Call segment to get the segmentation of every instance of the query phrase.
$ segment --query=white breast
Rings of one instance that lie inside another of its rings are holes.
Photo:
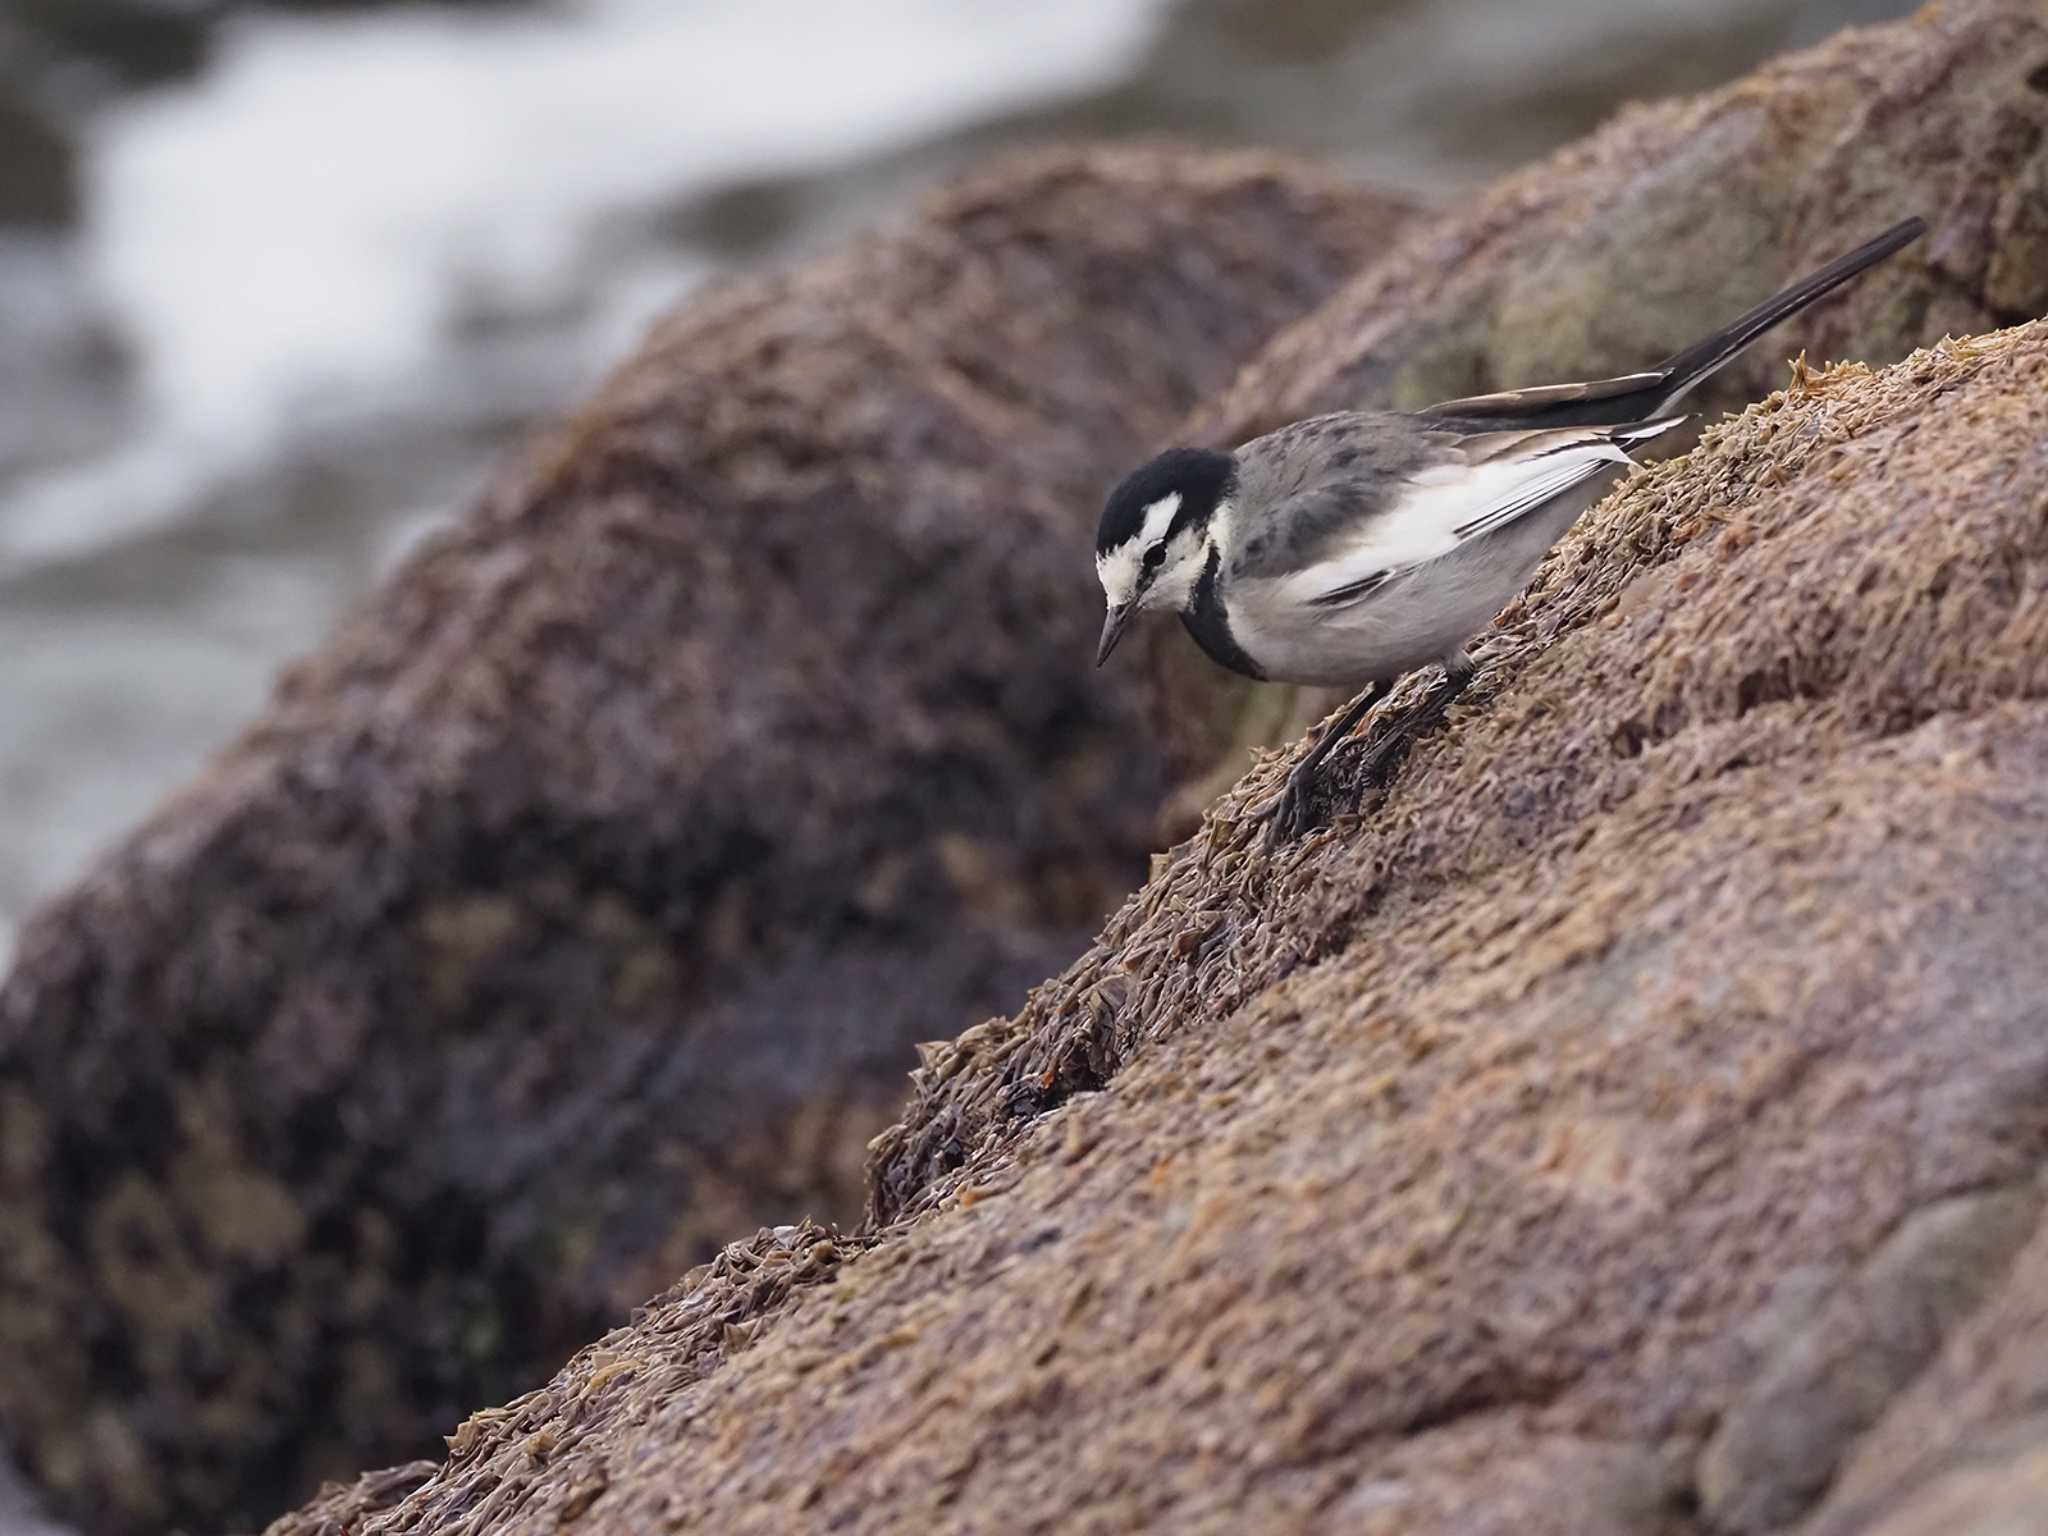
[[[1278,681],[1357,688],[1373,682],[1386,682],[1457,653],[1523,589],[1553,543],[1600,494],[1604,484],[1581,486],[1486,537],[1471,539],[1404,572],[1353,603],[1328,608],[1302,600],[1296,578],[1236,578],[1220,596],[1234,638],[1269,678]]]

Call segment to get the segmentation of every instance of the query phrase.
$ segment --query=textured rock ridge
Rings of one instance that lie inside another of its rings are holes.
[[[1693,398],[1705,414],[1758,399],[1782,380],[1783,360],[1803,350],[1813,357],[1894,357],[1941,334],[1972,334],[2048,312],[2048,10],[2034,0],[1936,0],[1906,22],[1850,31],[1702,97],[1630,108],[1597,134],[1433,219],[1419,222],[1327,305],[1286,333],[1195,419],[1195,431],[1229,440],[1310,413],[1368,400],[1403,409],[1482,390],[1608,374],[1653,363],[1797,276],[1913,212],[1929,218],[1929,238],[1769,335]]]

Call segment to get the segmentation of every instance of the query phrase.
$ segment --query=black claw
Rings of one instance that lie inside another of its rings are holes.
[[[1408,750],[1417,738],[1418,732],[1411,728],[1397,727],[1386,735],[1363,759],[1359,776],[1362,793],[1386,788]]]
[[[1307,753],[1290,773],[1282,791],[1266,814],[1271,818],[1264,844],[1269,851],[1305,833],[1313,824],[1311,800],[1316,772],[1325,759],[1344,741],[1385,691],[1383,685],[1372,685],[1357,697],[1343,715],[1318,735]]]
[[[1314,782],[1314,763],[1304,763],[1291,772],[1280,795],[1269,812],[1269,820],[1265,836],[1265,848],[1271,851],[1305,834],[1313,824],[1311,800]]]
[[[1271,851],[1306,834],[1316,826],[1313,803],[1318,772],[1324,764],[1320,761],[1305,760],[1290,772],[1282,791],[1267,813],[1266,850]],[[1398,730],[1377,744],[1365,758],[1359,781],[1360,793],[1348,808],[1356,811],[1368,794],[1384,786],[1384,779],[1397,764],[1398,753],[1393,750],[1406,733]]]
[[[1346,739],[1379,693],[1369,689],[1335,725],[1323,735],[1290,773],[1281,793],[1264,814],[1269,819],[1264,846],[1269,852],[1305,834],[1313,827],[1312,799],[1316,774],[1326,758]],[[1391,726],[1365,755],[1357,777],[1358,793],[1352,809],[1357,810],[1374,793],[1385,789],[1410,749],[1425,732],[1442,721],[1450,705],[1471,681],[1474,669],[1451,670],[1422,706]]]

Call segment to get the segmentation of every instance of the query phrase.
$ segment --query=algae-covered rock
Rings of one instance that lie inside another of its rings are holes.
[[[1571,534],[1497,631],[1483,680],[1375,806],[1271,857],[1251,816],[1287,766],[1262,764],[1025,1012],[931,1055],[901,1151],[942,1115],[963,1156],[894,1191],[897,1217],[850,1246],[814,1228],[760,1234],[576,1358],[544,1389],[465,1425],[440,1468],[363,1521],[366,1533],[717,1531],[1135,1530],[1641,1536],[1700,1532],[1714,1464],[1775,1476],[1770,1457],[1726,1445],[1797,1398],[1830,1405],[1847,1494],[1887,1417],[1962,1403],[1956,1450],[1913,1493],[1930,1508],[1997,1484],[2004,1511],[2038,1471],[2038,1439],[2013,1441],[2039,1400],[2040,1212],[2048,890],[2048,322],[1923,350],[1892,368],[1812,371],[1610,497]],[[1771,1530],[1814,1510],[1826,1487],[1779,1480]],[[1886,1504],[1864,1507],[1882,1536],[1934,1530]],[[321,1531],[330,1502],[274,1525],[273,1536]]]
[[[875,1143],[869,1226],[764,1228],[579,1354],[543,1387],[465,1420],[442,1460],[333,1489],[273,1532],[1136,1530],[1639,1536],[1812,1521],[1912,1536],[1968,1502],[2003,1519],[2034,1486],[2035,1327],[2048,947],[2048,325],[2030,324],[1917,352],[1895,367],[1811,369],[1590,513],[1488,638],[1480,682],[1360,816],[1337,759],[1324,829],[1269,856],[1254,818],[1288,764],[1262,762],[1022,1011],[926,1050],[905,1118]],[[166,1107],[145,1097],[154,1047],[182,1083],[225,1048],[269,1069],[281,1102],[317,1068],[388,1096],[372,1210],[434,1211],[412,1191],[459,1169],[485,1191],[403,1304],[388,1229],[343,1244],[323,1296],[361,1268],[380,1313],[342,1314],[358,1358],[382,1320],[404,1365],[532,1334],[592,1270],[626,1283],[689,1245],[514,1264],[526,1186],[589,1211],[705,1208],[702,1186],[744,1141],[703,1078],[759,1012],[827,1061],[849,1002],[916,1032],[1059,945],[1137,849],[1158,786],[1136,684],[1015,665],[1086,644],[1095,614],[1084,565],[1044,552],[1084,528],[1102,481],[1208,386],[1174,377],[1134,404],[1131,370],[1169,372],[1200,337],[1245,229],[1324,228],[1285,176],[1278,207],[1204,181],[1212,218],[1126,240],[1130,188],[1095,171],[1029,197],[956,197],[923,235],[857,252],[772,294],[744,288],[657,342],[543,463],[338,642],[211,782],[42,930],[0,1012],[0,1095],[24,1059],[40,1098],[0,1099],[0,1169],[36,1194],[15,1267],[43,1308],[82,1272],[104,1314],[144,1293],[152,1319],[217,1316],[221,1297],[145,1257],[196,1241],[276,1286],[278,1255],[324,1255],[350,1193],[312,1210],[293,1152],[220,1158],[206,1138],[245,1111],[223,1086]],[[1323,404],[1422,398],[1646,361],[1905,210],[1937,233],[1779,340],[1880,361],[1947,328],[1980,329],[2034,292],[2048,15],[2034,0],[1970,0],[1844,40],[1699,102],[1636,111],[1588,145],[1427,226],[1191,418],[1221,439]],[[39,1423],[40,1445],[150,1472],[175,1449],[101,1400],[82,1432]],[[965,753],[979,810],[895,860],[939,799],[899,800],[904,775]],[[352,1061],[402,1005],[430,1010],[433,1066],[367,1076]],[[299,985],[289,1032],[207,1011],[216,973]],[[86,1363],[166,1383],[207,1335],[101,1326],[131,1351]],[[433,848],[445,802],[461,808],[464,880],[421,896],[400,849]],[[194,1009],[195,1030],[107,1029],[103,996]],[[538,988],[588,1031],[523,1050],[521,1001]],[[265,1347],[329,1325],[294,1272]],[[672,1093],[670,1018],[693,1053],[682,1113],[605,1118]],[[620,710],[580,710],[576,667],[642,680]],[[118,937],[143,919],[199,936],[161,965]],[[889,745],[802,776],[846,718]],[[80,1123],[105,1177],[65,1216]],[[232,1192],[164,1210],[165,1145],[196,1187]],[[1323,256],[1251,288],[1305,305]],[[920,608],[929,538],[948,540],[946,601]],[[763,551],[780,586],[721,582],[740,546]],[[607,1113],[548,1116],[559,1072]],[[531,865],[562,846],[580,880],[562,896]],[[1763,353],[1708,404],[1783,377]],[[723,692],[720,667],[748,641],[775,648]],[[603,943],[658,952],[626,988]],[[435,1290],[483,1268],[467,1318]],[[1915,1440],[1949,1399],[1967,1404],[1925,1454]],[[359,1004],[352,975],[414,982]],[[1057,383],[1020,378],[1025,337]],[[244,827],[208,806],[270,802]],[[231,900],[252,863],[265,906]],[[368,786],[323,823],[332,785]],[[1022,829],[989,853],[997,806]]]
[[[269,711],[195,783],[26,929],[0,1003],[0,1430],[60,1509],[109,1532],[259,1521],[330,1474],[428,1447],[464,1410],[524,1387],[726,1238],[766,1221],[857,1210],[865,1142],[898,1101],[912,1041],[953,1035],[1068,958],[1141,875],[1166,765],[1136,679],[1097,680],[1087,537],[1104,487],[1281,324],[1323,299],[1400,220],[1401,205],[1269,157],[1133,152],[1044,156],[940,196],[921,222],[786,277],[727,284],[665,325],[589,407],[290,676]]]
[[[2042,1203],[2031,1179],[2024,1187],[1959,1195],[1916,1210],[1858,1268],[1815,1298],[1825,1304],[1785,1320],[1787,1325],[1757,1343],[1757,1373],[1729,1404],[1699,1463],[1697,1478],[1701,1508],[1716,1530],[1763,1533],[1779,1529],[1805,1511],[1832,1484],[1842,1454],[1878,1422],[1899,1394],[1918,1378],[1947,1334],[1982,1305],[2038,1225]]]
[[[1923,1464],[1884,1497],[1833,1512],[1801,1530],[1803,1536],[2028,1536],[2048,1528],[2048,1416],[2033,1414],[1975,1436],[1965,1447],[1928,1465]]]

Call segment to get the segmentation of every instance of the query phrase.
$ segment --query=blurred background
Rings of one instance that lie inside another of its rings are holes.
[[[906,203],[935,179],[1000,147],[1082,137],[1164,136],[1299,149],[1433,197],[1459,191],[1584,132],[1625,100],[1700,89],[1843,26],[1904,15],[1909,0],[986,0],[505,0],[436,5],[234,0],[0,0],[0,970],[21,917],[183,778],[259,704],[273,674],[471,492],[522,430],[584,394],[656,313],[723,269],[779,262]]]

